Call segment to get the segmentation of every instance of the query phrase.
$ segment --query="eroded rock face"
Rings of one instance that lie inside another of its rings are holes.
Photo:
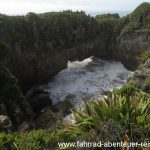
[[[48,93],[43,91],[44,90],[40,90],[38,89],[34,91],[31,93],[32,94],[28,96],[27,99],[32,108],[35,113],[37,113],[42,112],[40,111],[46,107],[49,107],[53,105],[52,101],[49,97]]]
[[[14,127],[14,129],[17,129],[19,125],[20,124],[25,120],[29,121],[29,122],[33,120],[34,114],[29,104],[24,97],[17,83],[17,81],[16,79],[10,72],[6,67],[2,66],[0,66],[0,114],[6,116],[8,116]]]
[[[30,13],[25,16],[12,16],[0,15],[0,43],[3,43],[7,48],[7,54],[3,62],[12,72],[18,79],[22,89],[25,91],[29,90],[33,85],[40,84],[43,82],[48,81],[51,77],[67,67],[67,63],[69,58],[73,57],[73,52],[68,49],[77,47],[83,44],[88,44],[90,40],[94,40],[97,35],[97,31],[98,25],[94,18],[88,16],[83,12],[78,12],[64,11],[66,12],[54,13],[50,13],[40,14]],[[90,47],[85,45],[80,53],[81,48],[74,52],[78,54],[76,58],[80,56],[84,59],[85,57],[89,57],[88,52],[86,52],[86,48]],[[68,56],[71,52],[72,56]],[[66,50],[70,51],[67,54]],[[1,48],[4,49],[4,47]]]
[[[116,50],[113,51],[113,57],[117,60],[121,61],[128,69],[135,70],[139,64],[138,60],[137,60],[140,55],[146,51],[150,49],[150,32],[146,31],[148,32],[131,32],[124,34],[118,42],[116,46]]]
[[[145,63],[145,64],[140,66],[134,73],[133,78],[132,76],[129,80],[129,83],[133,84],[134,86],[138,88],[144,90],[142,91],[150,92],[150,59],[148,59]]]
[[[12,70],[13,74],[16,76],[19,81],[20,86],[22,89],[22,90],[26,92],[28,90],[34,85],[36,85],[47,82],[52,76],[57,74],[60,71],[66,68],[67,66],[67,62],[68,62],[67,58],[64,54],[63,52],[60,52],[52,54],[51,51],[53,50],[48,50],[45,52],[44,53],[41,49],[37,52],[34,50],[29,51],[31,50],[25,52],[25,55],[22,51],[21,47],[16,51],[14,51],[14,54],[11,59],[14,59],[14,61],[8,62],[7,65],[10,70]],[[18,57],[18,53],[23,53],[21,54]]]
[[[33,85],[40,84],[45,81],[48,81],[51,77],[67,67],[68,60],[81,60],[93,55],[94,56],[104,59],[114,59],[120,61],[129,69],[134,70],[138,65],[137,56],[150,48],[150,34],[149,30],[140,31],[139,29],[150,23],[149,16],[149,7],[146,11],[146,18],[144,13],[140,15],[140,19],[131,14],[131,17],[126,17],[125,20],[120,18],[118,16],[108,15],[100,17],[101,18],[98,22],[92,17],[88,16],[83,12],[74,12],[68,11],[60,13],[51,13],[39,14],[30,13],[26,16],[15,16],[13,17],[4,15],[0,15],[0,63],[7,66],[17,78],[24,92],[31,88]],[[30,96],[29,99],[30,104],[27,102],[18,86],[16,78],[11,74],[9,70],[4,67],[0,66],[0,115],[8,116],[17,129],[19,125],[25,131],[28,127],[28,123],[33,119],[34,115],[32,109],[37,113],[47,105],[51,106],[52,105],[46,93],[42,93],[40,92]],[[130,82],[145,90],[149,90],[149,69],[150,63],[147,62],[145,65],[136,71],[134,77],[130,79]],[[62,101],[55,105],[52,110],[56,112],[60,112],[64,114],[68,114],[70,109],[72,106],[70,102],[66,101]],[[121,35],[123,29],[131,23],[134,24],[131,31],[125,32]],[[42,114],[40,120],[46,115],[46,120],[49,115],[53,116],[49,110],[46,114]]]
[[[122,62],[127,68],[131,69],[135,69],[137,65],[137,61],[135,56],[144,51],[148,49],[150,44],[150,34],[148,31],[144,32],[137,32],[135,31],[127,32],[118,40],[124,26],[129,25],[129,17],[126,17],[125,21],[120,21],[124,19],[120,19],[118,15],[111,15],[105,16],[106,18],[102,17],[97,21],[95,18],[88,16],[83,12],[77,12],[65,11],[67,12],[55,13],[50,13],[40,14],[30,13],[25,16],[13,16],[0,15],[0,43],[4,44],[2,47],[0,44],[0,56],[2,63],[6,65],[18,79],[19,84],[25,93],[28,90],[34,85],[40,84],[48,81],[51,77],[67,67],[68,60],[82,60],[93,55],[94,56],[99,57],[103,59],[114,59]]]
[[[55,106],[54,104],[53,111],[55,112],[59,112],[63,114],[64,115],[66,115],[72,112],[70,111],[73,107],[73,106],[70,101],[66,100],[58,102]]]

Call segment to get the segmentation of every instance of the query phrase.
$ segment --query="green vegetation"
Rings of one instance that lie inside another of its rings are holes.
[[[143,62],[146,62],[150,57],[150,50],[147,50],[144,54],[143,58],[142,56]]]
[[[126,95],[131,95],[136,93],[134,92],[139,92],[140,90],[136,88],[136,87],[129,83],[125,85],[122,87],[123,88],[113,90],[113,94]]]
[[[29,13],[25,16],[12,16],[0,15],[0,33],[2,36],[0,39],[1,42],[9,44],[9,48],[15,47],[16,44],[20,43],[20,47],[19,48],[24,50],[25,51],[32,49],[36,49],[38,46],[38,51],[40,50],[45,51],[49,50],[69,48],[77,45],[86,41],[93,39],[97,34],[97,23],[95,19],[91,17],[86,15],[85,12],[81,11],[81,12],[64,11],[62,12],[54,12],[41,14]],[[33,46],[37,43],[36,47]],[[55,52],[54,50],[53,53]]]
[[[121,140],[123,137],[123,135],[127,134],[130,139],[134,141],[147,140],[148,136],[147,134],[150,130],[150,97],[146,95],[138,93],[132,96],[127,96],[113,95],[113,94],[109,96],[103,100],[99,101],[94,101],[89,104],[86,104],[84,111],[81,113],[74,113],[77,123],[78,126],[85,131],[89,131],[90,129],[94,129],[97,134],[97,136],[101,137],[101,140],[105,140],[114,141]],[[108,127],[110,126],[106,123],[112,123],[112,126],[116,124],[117,125],[114,129],[116,133],[112,134],[112,137],[104,137],[104,136],[109,134],[107,132],[111,133]],[[103,130],[102,125],[106,126],[106,130]],[[102,133],[103,131],[105,134],[99,134],[97,133]],[[121,132],[119,132],[120,130],[121,128]],[[119,127],[118,129],[116,128]]]
[[[142,26],[149,25],[150,23],[150,3],[147,3],[145,2],[143,3],[135,9],[133,13],[131,14],[130,19],[132,25],[134,29],[138,29],[142,27]]]
[[[129,18],[129,20],[125,27],[123,29],[121,34],[128,33],[126,32],[141,31],[150,31],[150,3],[145,2],[143,3],[139,6],[128,16]]]
[[[6,134],[4,133],[0,133],[0,149],[3,150],[53,150],[57,148],[58,146],[58,142],[62,142],[75,140],[75,138],[79,135],[81,135],[81,131],[77,130],[76,128],[66,127],[65,129],[61,130],[62,129],[56,130],[56,129],[52,131],[41,130],[37,130],[24,133],[17,133],[19,132]]]
[[[57,134],[55,134],[55,132],[52,133],[44,131],[45,130],[39,130],[37,131],[33,131],[29,133],[25,133],[19,134],[20,133],[7,134],[7,135],[3,133],[0,134],[0,149],[3,150],[35,150],[39,150],[47,148],[47,150],[50,149],[52,149],[54,144],[56,144],[55,142],[59,140],[59,138]]]
[[[49,49],[53,50],[56,49],[60,49],[69,48],[77,45],[84,42],[94,39],[98,36],[98,33],[104,31],[102,27],[106,25],[106,31],[109,24],[109,30],[112,29],[115,33],[118,27],[119,31],[123,28],[122,33],[127,32],[135,30],[144,29],[149,29],[150,21],[150,3],[144,3],[135,9],[135,11],[128,16],[121,18],[120,19],[118,14],[110,14],[98,15],[94,18],[86,15],[84,11],[78,12],[67,11],[59,12],[54,12],[41,14],[29,13],[25,16],[8,16],[0,14],[0,34],[3,36],[0,38],[0,42],[7,43],[9,49],[10,48],[15,47],[16,44],[20,43],[20,48],[26,51],[26,49],[34,49],[38,48],[46,51]],[[117,23],[117,27],[113,25]],[[99,26],[98,23],[103,25]],[[111,35],[111,33],[108,34]]]
[[[146,31],[150,29],[150,3],[143,3],[132,13],[120,19],[118,14],[97,15],[95,19],[92,17],[88,16],[83,12],[71,12],[73,11],[56,12],[41,14],[30,13],[26,16],[8,16],[0,14],[0,44],[0,63],[3,64],[8,60],[16,67],[16,55],[19,59],[21,52],[26,58],[22,61],[35,63],[34,59],[42,56],[41,53],[47,55],[47,52],[53,55],[53,54],[78,45],[89,41],[94,40],[98,37],[99,42],[102,47],[107,53],[108,57],[112,55],[112,50],[119,36],[128,32],[139,31]],[[73,111],[76,123],[75,125],[66,125],[62,128],[51,130],[41,130],[31,131],[24,133],[0,133],[0,149],[5,150],[46,150],[55,149],[58,147],[57,142],[80,141],[99,141],[106,142],[104,141],[116,142],[124,141],[124,137],[128,137],[131,142],[145,142],[150,141],[150,97],[149,93],[145,93],[130,84],[127,84],[119,89],[115,90],[105,98],[100,101],[96,100],[85,104],[85,106],[81,112]],[[0,113],[8,115],[16,126],[33,117],[33,113],[29,105],[22,94],[17,84],[17,80],[5,66],[1,65],[0,68],[0,103],[4,106],[3,113],[0,105]],[[144,60],[150,59],[150,51],[147,51],[144,56]],[[146,80],[150,86],[150,76]],[[35,51],[34,56],[30,51]],[[7,59],[9,55],[12,58]],[[24,65],[21,65],[17,62],[21,67]],[[16,118],[16,111],[18,116]],[[37,67],[33,65],[35,69]]]
[[[53,149],[58,147],[57,142],[74,141],[100,141],[104,142],[108,141],[113,142],[123,141],[126,136],[132,141],[141,142],[141,141],[145,142],[149,142],[150,126],[150,97],[146,94],[138,92],[134,94],[130,95],[114,94],[107,95],[109,96],[99,101],[93,101],[85,104],[84,108],[81,112],[77,112],[73,111],[75,117],[76,123],[74,126],[66,126],[62,129],[59,129],[55,131],[46,131],[42,130],[32,131],[28,133],[16,133],[8,134],[0,133],[0,147],[7,150],[11,147],[14,150],[37,150],[46,149],[44,150]],[[124,88],[120,91],[126,92],[127,89],[132,91],[133,87],[130,85],[128,85],[129,88]]]
[[[150,59],[150,50],[145,50],[147,51],[142,51],[137,57],[137,63],[140,65],[144,64],[144,62],[145,64],[147,60]]]
[[[111,50],[114,45],[116,42],[117,38],[120,33],[120,31],[122,27],[120,26],[119,25],[119,15],[117,14],[106,14],[102,15],[97,15],[95,18],[98,23],[99,29],[98,27],[98,31],[99,35],[98,38],[100,42],[98,43],[101,43],[99,47],[102,47],[101,53],[103,53],[103,49],[104,49],[104,53],[106,53],[104,57],[109,58],[111,57]]]
[[[104,40],[107,44],[109,42],[111,43],[113,38],[114,40],[116,36],[115,27],[116,27],[119,20],[119,15],[117,14],[105,14],[103,15],[97,15],[95,18],[99,25],[99,32],[100,36],[103,36]],[[114,36],[109,36],[112,35]]]
[[[106,20],[108,19],[111,20],[119,19],[120,18],[118,14],[117,13],[115,14],[108,14],[96,15],[95,19],[99,22],[103,22],[101,21]]]

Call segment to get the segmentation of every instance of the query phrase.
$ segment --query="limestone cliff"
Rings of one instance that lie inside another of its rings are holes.
[[[123,35],[119,40],[117,44],[116,49],[117,50],[113,51],[113,55],[115,59],[121,61],[128,69],[135,70],[140,63],[138,60],[138,59],[142,54],[143,53],[149,49],[150,49],[150,31],[144,31],[146,32],[141,31],[139,32],[130,32]]]
[[[77,12],[66,11],[58,13],[52,13],[38,14],[30,13],[25,16],[10,16],[0,15],[0,42],[7,47],[7,55],[5,56],[4,63],[13,73],[18,79],[20,84],[24,89],[28,89],[33,85],[49,80],[51,76],[56,74],[67,66],[67,61],[73,57],[66,53],[66,50],[72,54],[71,48],[78,47],[83,50],[85,47],[85,51],[88,46],[79,46],[91,42],[97,35],[97,31],[98,25],[94,18],[86,16],[84,12]],[[79,52],[77,57],[84,54]],[[86,57],[84,56],[81,58],[83,59]],[[86,55],[87,57],[91,55]],[[4,48],[0,48],[1,50]],[[87,52],[83,52],[86,54]]]
[[[144,91],[149,93],[150,91],[150,59],[148,59],[144,64],[139,66],[137,70],[135,71],[133,76],[129,79],[129,83],[130,83],[136,87]]]
[[[10,119],[13,124],[13,128],[16,129],[20,126],[19,125],[23,123],[24,121],[29,122],[31,123],[34,116],[34,114],[30,106],[24,97],[17,83],[17,80],[10,72],[6,67],[0,65],[0,114],[4,115],[9,116]]]
[[[18,79],[20,87],[22,88],[24,92],[36,84],[40,84],[45,81],[47,81],[54,75],[63,69],[67,67],[68,60],[81,60],[93,55],[105,59],[114,59],[120,61],[128,68],[133,70],[138,66],[139,62],[138,57],[144,52],[150,48],[150,3],[143,3],[132,13],[126,17],[120,18],[118,14],[99,15],[94,18],[86,15],[84,12],[71,12],[73,11],[55,12],[40,14],[30,13],[25,16],[12,16],[0,15],[0,65],[1,63],[0,69],[0,114],[8,115],[16,128],[25,121],[32,120],[34,115],[30,106],[24,97],[19,88],[16,78]],[[8,71],[11,70],[12,74]]]
[[[83,12],[73,12],[69,11],[40,14],[30,13],[25,16],[12,16],[0,15],[0,42],[4,46],[0,46],[0,50],[5,53],[2,63],[8,67],[17,78],[23,90],[28,90],[32,85],[39,84],[50,79],[54,75],[58,73],[62,69],[66,68],[68,60],[74,60],[78,59],[81,60],[92,55],[106,59],[113,59],[121,61],[128,69],[134,69],[138,66],[137,55],[150,48],[150,33],[149,28],[150,20],[149,18],[150,14],[149,3],[143,3],[132,13],[126,17],[120,18],[118,14],[99,15],[95,18],[88,16]]]

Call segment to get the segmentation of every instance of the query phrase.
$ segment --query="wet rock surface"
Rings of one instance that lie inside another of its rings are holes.
[[[55,112],[59,112],[65,115],[69,114],[70,113],[72,112],[70,111],[73,107],[73,105],[71,104],[72,103],[66,100],[58,102],[56,105],[54,105],[52,110]]]

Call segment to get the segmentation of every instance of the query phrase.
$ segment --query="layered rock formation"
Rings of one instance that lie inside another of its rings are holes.
[[[95,19],[89,16],[86,16],[84,12],[76,12],[66,11],[59,13],[52,13],[38,14],[30,13],[25,16],[16,16],[12,17],[10,16],[0,15],[0,42],[7,47],[7,55],[5,56],[4,63],[13,73],[18,79],[21,86],[25,90],[36,84],[49,80],[51,76],[55,75],[61,70],[67,67],[68,58],[69,59],[73,57],[66,53],[66,49],[69,53],[73,54],[71,48],[75,47],[79,47],[79,50],[82,49],[82,52],[86,47],[88,48],[89,46],[79,46],[85,43],[91,42],[96,37],[98,25]],[[83,54],[87,54],[87,51],[80,54],[78,52],[77,56],[82,56]],[[82,59],[86,58],[84,56]],[[85,55],[88,57],[89,55]]]
[[[25,16],[10,16],[0,15],[0,43],[4,44],[0,49],[5,49],[6,54],[3,62],[12,72],[17,78],[21,87],[24,91],[28,90],[31,86],[47,81],[61,70],[67,67],[68,60],[82,60],[92,55],[106,59],[115,59],[120,61],[130,69],[135,69],[138,63],[135,56],[149,48],[150,42],[150,32],[148,31],[150,22],[149,15],[149,3],[144,3],[136,9],[132,14],[120,19],[118,14],[99,15],[95,18],[88,16],[83,12],[76,12],[66,11],[58,13],[50,13],[40,14],[30,13]],[[140,14],[136,13],[140,11]]]
[[[141,54],[150,49],[150,3],[143,3],[135,9],[131,14],[121,19],[125,23],[122,29],[121,30],[117,44],[117,51],[115,51],[113,52],[118,54],[118,57],[115,53],[114,56],[117,56],[119,60],[121,60],[125,66],[133,70],[135,70],[138,65],[141,62],[138,62],[138,58]]]
[[[148,50],[150,49],[150,31],[140,32],[141,31],[137,32],[136,31],[132,32],[126,33],[119,39],[116,49],[117,50],[113,52],[113,55],[115,59],[121,61],[128,69],[135,70],[140,63],[138,60],[139,57]]]
[[[14,77],[6,67],[2,66],[0,66],[0,114],[2,114],[5,116],[9,116],[10,120],[12,123],[13,128],[16,129],[18,128],[20,124],[21,124],[25,121],[29,123],[31,123],[33,120],[34,114],[31,108],[31,107],[27,101],[24,97],[19,87],[18,86],[16,78]]]
[[[0,114],[9,117],[14,127],[17,129],[20,124],[26,128],[28,128],[28,122],[32,122],[34,115],[33,111],[38,112],[46,105],[48,104],[48,98],[44,99],[45,104],[41,105],[43,100],[36,96],[29,100],[30,104],[27,101],[19,88],[16,78],[18,79],[20,87],[25,92],[34,85],[47,81],[54,75],[63,69],[67,67],[68,60],[82,60],[92,55],[106,59],[114,59],[120,61],[128,68],[133,70],[139,65],[138,56],[140,55],[150,48],[150,3],[143,3],[133,13],[121,19],[117,14],[99,15],[95,18],[88,16],[83,12],[76,12],[66,11],[58,13],[50,13],[40,14],[30,13],[25,16],[12,16],[0,15],[0,64],[3,64],[0,67]],[[62,103],[54,107],[59,111],[66,112],[71,105],[64,103]],[[58,110],[60,107],[64,107],[65,104],[66,109]],[[10,72],[7,68],[11,69],[12,75]],[[143,71],[148,74],[147,69]],[[41,94],[42,99],[45,95]]]
[[[139,67],[138,68],[134,73],[133,78],[132,76],[129,80],[129,84],[130,83],[136,87],[146,92],[150,92],[150,59],[148,59],[144,64]]]

